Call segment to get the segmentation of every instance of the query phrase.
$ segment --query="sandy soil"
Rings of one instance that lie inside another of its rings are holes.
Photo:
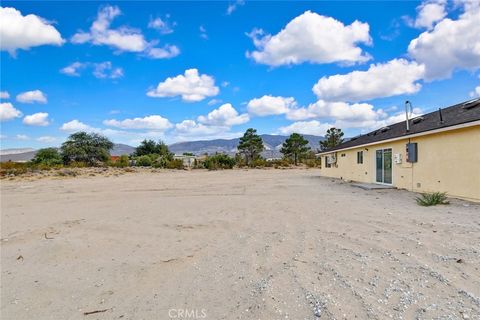
[[[149,173],[145,172],[106,177],[47,178],[34,181],[1,181],[1,319],[356,319],[480,319],[480,205],[456,200],[447,206],[419,207],[414,200],[415,194],[396,190],[366,191],[342,182],[319,177],[318,170],[236,170],[213,172],[202,171]]]

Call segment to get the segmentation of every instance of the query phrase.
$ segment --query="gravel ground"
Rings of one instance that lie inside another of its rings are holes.
[[[1,188],[1,319],[360,319],[480,319],[480,205],[452,199],[450,206],[422,207],[415,204],[415,194],[398,190],[362,190],[340,181],[320,177],[317,170],[263,170],[131,172],[133,173],[60,178],[2,180]]]

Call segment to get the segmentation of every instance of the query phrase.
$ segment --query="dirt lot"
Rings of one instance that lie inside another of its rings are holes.
[[[396,190],[365,191],[341,182],[319,177],[318,170],[235,170],[217,172],[197,171],[187,172],[135,173],[106,177],[46,178],[34,181],[1,181],[1,319],[332,319],[480,319],[480,205],[456,200],[449,205],[425,208],[415,204],[415,194]]]

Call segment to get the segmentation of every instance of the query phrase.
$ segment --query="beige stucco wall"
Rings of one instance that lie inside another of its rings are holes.
[[[325,167],[325,157],[322,157],[322,165],[321,172],[323,176],[333,177],[362,182],[375,183],[375,153],[377,149],[392,148],[393,155],[401,154],[402,164],[395,164],[392,158],[392,184],[398,188],[419,192],[447,192],[450,196],[473,200],[480,201],[480,126],[476,126],[458,129],[389,142],[337,152],[337,165],[330,168]],[[418,143],[418,163],[406,163],[406,145],[409,141]],[[364,150],[364,164],[357,164],[357,151]]]

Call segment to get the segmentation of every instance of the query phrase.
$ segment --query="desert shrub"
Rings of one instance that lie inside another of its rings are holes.
[[[307,167],[312,168],[316,167],[320,167],[321,165],[320,159],[315,159],[316,158],[312,159],[305,159],[304,162]]]
[[[257,168],[261,168],[266,166],[267,162],[265,159],[261,158],[255,158],[251,163],[251,167]]]
[[[179,159],[175,159],[168,161],[166,165],[166,168],[171,169],[184,169],[183,160]]]
[[[147,167],[151,166],[153,161],[152,160],[148,155],[144,155],[139,157],[136,159],[136,166]]]
[[[423,206],[432,206],[442,204],[450,204],[447,200],[446,193],[438,192],[434,192],[436,193],[425,193],[421,194],[421,197],[417,197],[416,200],[417,204]]]
[[[284,167],[290,167],[291,163],[292,162],[288,159],[284,159],[286,158],[282,159],[281,159],[270,161],[273,165],[273,167],[277,168]]]
[[[72,161],[74,162],[70,162],[68,166],[74,168],[84,168],[88,166],[89,165],[85,162],[81,161]]]
[[[38,150],[35,156],[31,161],[33,164],[40,165],[40,163],[44,167],[59,165],[63,163],[62,158],[57,149],[55,148],[44,148]]]
[[[236,162],[237,161],[233,158],[225,154],[214,154],[216,155],[210,156],[203,162],[203,164],[205,168],[210,170],[227,169],[231,169],[235,166]]]
[[[115,161],[110,161],[109,165],[113,167],[122,168],[128,167],[130,162],[129,160],[129,156],[127,155],[122,155]]]

